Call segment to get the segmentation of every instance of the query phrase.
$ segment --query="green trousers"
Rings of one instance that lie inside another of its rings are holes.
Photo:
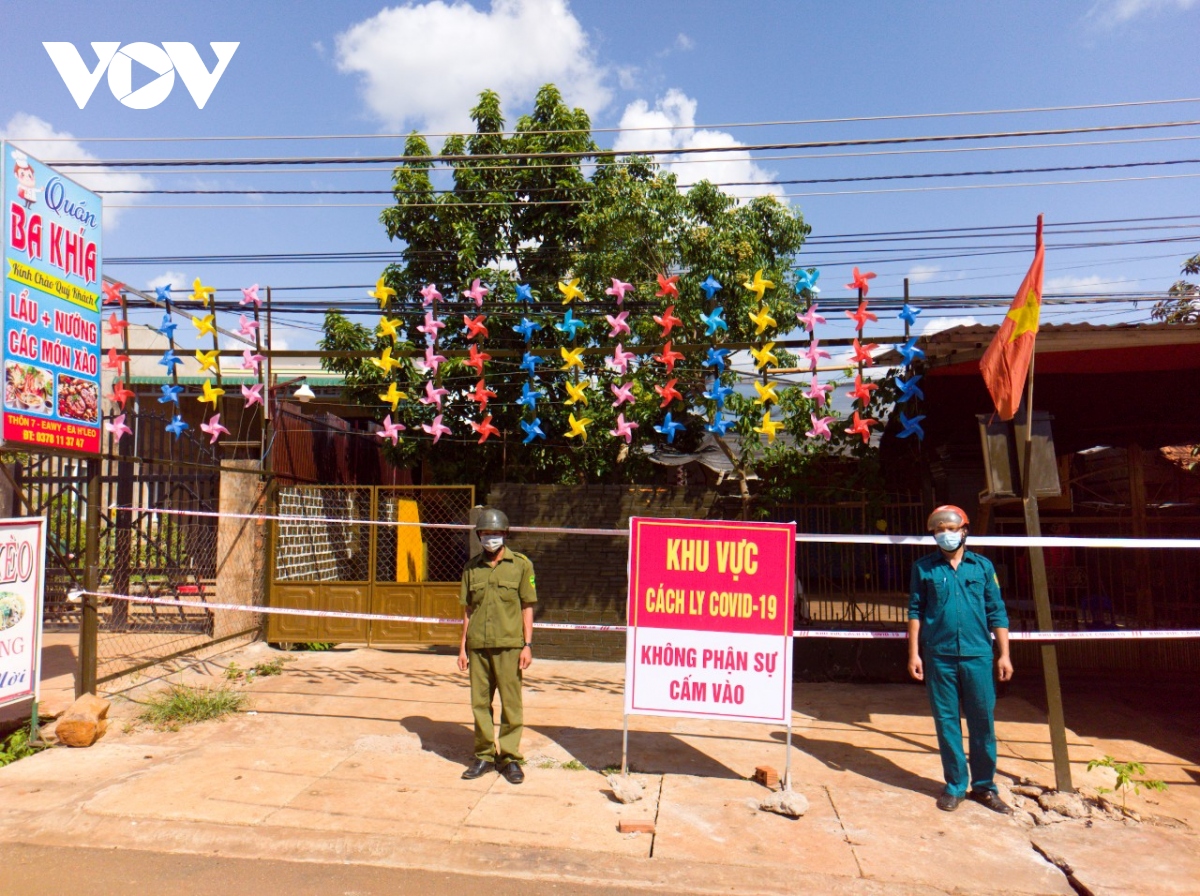
[[[522,671],[518,668],[521,648],[485,648],[468,650],[469,673],[475,740],[475,757],[487,761],[496,761],[502,765],[511,760],[523,761],[520,746],[523,729]],[[498,753],[495,738],[493,715],[493,700],[497,689],[501,696],[501,719]]]
[[[947,792],[958,797],[965,797],[968,787],[968,765],[963,749],[962,716],[967,719],[969,746],[970,790],[997,790],[994,781],[997,759],[994,725],[995,691],[991,656],[966,657],[929,656],[924,659],[926,681],[942,762]]]

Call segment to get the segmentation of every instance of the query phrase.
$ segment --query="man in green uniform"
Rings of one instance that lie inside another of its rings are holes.
[[[476,519],[476,532],[484,551],[467,562],[462,575],[460,602],[464,608],[462,637],[458,665],[461,672],[469,671],[475,736],[475,760],[461,776],[465,779],[478,778],[494,767],[513,785],[524,781],[520,743],[523,731],[522,674],[532,661],[533,606],[536,602],[535,579],[532,562],[524,555],[508,549],[504,542],[510,525],[507,516],[496,508],[484,507]],[[493,699],[498,689],[501,701],[501,721],[498,752],[494,738]]]
[[[969,521],[963,509],[947,504],[933,510],[926,523],[940,550],[915,561],[911,577],[908,634],[908,670],[913,679],[926,681],[947,786],[936,802],[939,809],[953,812],[967,796],[994,811],[1008,815],[1013,811],[999,797],[994,780],[997,759],[994,723],[995,692],[992,669],[993,649],[987,630],[992,629],[999,652],[997,664],[1000,681],[1008,681],[1014,672],[1009,653],[1008,618],[991,561],[964,548]],[[967,718],[969,737],[969,769],[963,749],[961,715]]]

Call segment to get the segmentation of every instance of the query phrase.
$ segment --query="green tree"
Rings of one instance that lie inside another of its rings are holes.
[[[1173,284],[1167,293],[1169,297],[1157,303],[1152,310],[1152,318],[1170,323],[1200,323],[1200,285],[1181,278]],[[1185,275],[1200,275],[1200,253],[1186,260],[1182,266],[1181,273]]]

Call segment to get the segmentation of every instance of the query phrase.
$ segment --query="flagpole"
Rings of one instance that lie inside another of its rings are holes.
[[[1056,789],[1061,792],[1074,792],[1071,773],[1056,648],[1053,642],[1045,642],[1040,647],[1047,702],[1047,710],[1056,783]],[[1036,343],[1028,364],[1025,403],[1025,442],[1023,448],[1023,502],[1026,533],[1032,537],[1041,537],[1040,518],[1032,471],[1033,445],[1033,408]],[[1036,616],[1039,632],[1052,632],[1053,624],[1043,548],[1039,543],[1028,547]]]

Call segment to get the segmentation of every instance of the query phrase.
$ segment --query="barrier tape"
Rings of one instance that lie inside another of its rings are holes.
[[[249,606],[245,605],[83,591],[74,591],[69,594],[72,599],[85,595],[108,599],[164,606],[187,607],[209,610],[225,610],[267,614],[360,620],[449,625],[461,625],[463,618],[445,618],[361,613],[342,611],[317,611],[294,608]],[[1010,640],[1043,641],[1153,639],[1181,639],[1200,638],[1200,630],[1119,630],[1107,631],[1010,632]],[[907,631],[850,631],[802,629],[794,632],[794,638],[867,639],[907,639]],[[625,632],[628,626],[534,622],[534,628],[548,630],[613,632]]]
[[[1115,538],[1076,536],[994,536],[968,535],[969,543],[974,546],[1009,547],[1039,546],[1056,547],[1143,549],[1200,549],[1200,539],[1172,538]],[[146,507],[125,507],[110,505],[109,510],[182,516],[289,522],[293,523],[379,526],[383,527],[412,526],[422,528],[472,531],[472,524],[369,520],[288,515],[233,513]],[[799,533],[794,537],[797,543],[868,544],[933,547],[928,535],[906,536]],[[555,534],[618,537],[629,538],[628,529],[609,529],[511,526],[509,531],[514,533]]]

